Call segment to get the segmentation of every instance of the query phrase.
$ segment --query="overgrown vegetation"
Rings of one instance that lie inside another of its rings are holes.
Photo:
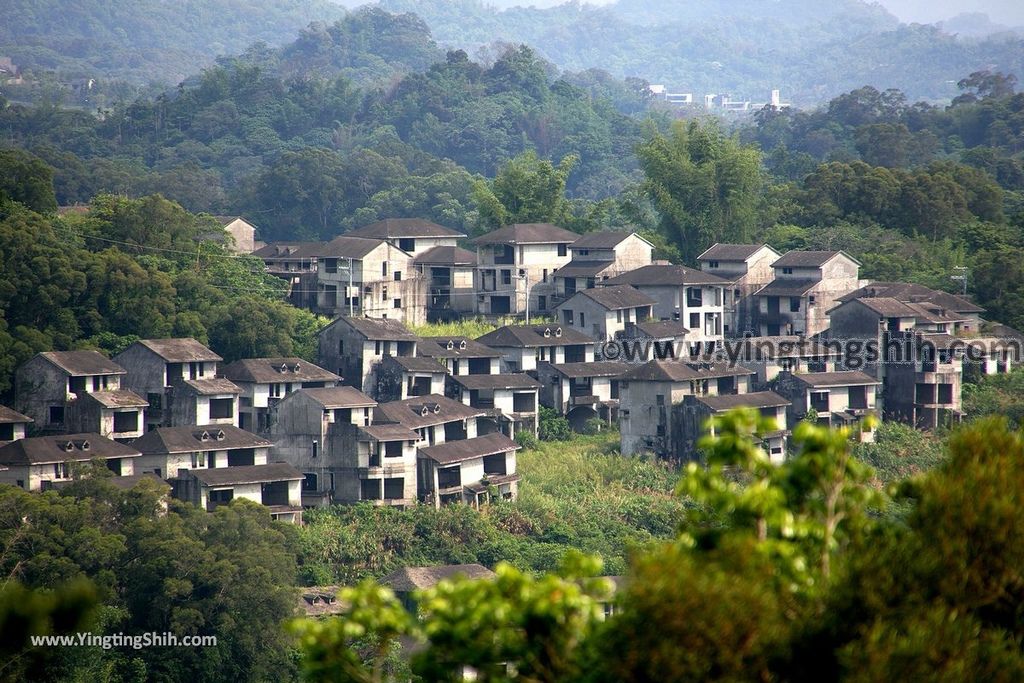
[[[401,566],[477,562],[491,567],[501,560],[527,571],[552,571],[570,548],[601,555],[609,571],[623,573],[630,549],[671,534],[683,504],[671,494],[678,474],[661,464],[619,457],[617,432],[546,443],[519,453],[517,469],[522,476],[517,502],[491,504],[478,511],[464,506],[451,506],[436,510],[423,506],[402,510],[361,505],[309,512],[302,532],[302,580],[316,584],[351,584],[365,577],[379,577]]]

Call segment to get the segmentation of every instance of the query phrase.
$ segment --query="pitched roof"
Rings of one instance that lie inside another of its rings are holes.
[[[605,270],[613,266],[615,262],[611,260],[595,260],[573,259],[569,263],[554,271],[553,277],[595,277]]]
[[[367,238],[390,239],[408,237],[465,237],[464,233],[440,225],[427,220],[416,218],[399,218],[397,219],[385,219],[350,231],[346,234],[350,236]]]
[[[91,400],[95,401],[105,408],[134,408],[149,407],[148,401],[131,390],[122,389],[120,390],[110,390],[91,392],[86,392],[80,395],[80,399],[85,400]]]
[[[56,351],[42,352],[37,354],[68,374],[74,376],[126,374],[126,370],[116,363],[97,351],[91,350],[80,350],[76,351]]]
[[[226,378],[235,382],[272,383],[295,382],[340,381],[341,377],[314,364],[297,357],[273,357],[244,359],[219,367],[219,372]]]
[[[477,238],[472,241],[478,245],[495,244],[563,243],[573,243],[579,238],[580,234],[546,223],[535,223],[531,224],[516,224],[505,226]]]
[[[331,409],[353,407],[369,407],[376,406],[377,402],[361,391],[351,386],[338,386],[334,387],[302,389],[294,393],[306,396],[318,403],[325,409]]]
[[[495,573],[479,564],[463,564],[461,565],[446,565],[431,567],[407,567],[394,571],[381,579],[380,583],[389,587],[396,592],[408,592],[418,589],[431,588],[441,581],[459,576],[471,579],[490,579],[495,577]]]
[[[416,433],[399,424],[381,424],[358,427],[359,433],[374,441],[417,441],[419,438]]]
[[[605,280],[604,285],[663,286],[705,285],[726,285],[728,281],[713,274],[679,265],[657,264],[651,264]]]
[[[335,320],[331,325],[343,323],[348,325],[369,340],[406,341],[417,341],[418,337],[399,321],[394,319],[379,319],[375,318],[342,316]]]
[[[361,259],[385,242],[379,239],[372,239],[340,235],[324,245],[320,252],[320,256],[327,257]]]
[[[431,459],[442,465],[452,464],[486,456],[515,450],[519,448],[517,443],[500,432],[495,432],[484,436],[447,442],[436,446],[421,447],[418,452],[421,456]]]
[[[861,263],[842,251],[810,250],[791,250],[771,264],[773,268],[784,267],[819,267],[836,257],[842,255],[859,265]]]
[[[417,349],[419,355],[437,358],[490,358],[501,357],[500,353],[480,342],[467,337],[457,336],[424,337]]]
[[[264,260],[298,259],[316,257],[322,251],[326,243],[322,242],[272,242],[254,251],[250,254]]]
[[[503,374],[489,374],[455,375],[451,376],[451,380],[463,387],[470,390],[489,389],[536,389],[541,386],[539,382],[528,375],[521,373],[505,373]]]
[[[594,344],[595,340],[582,332],[569,327],[564,327],[554,324],[547,325],[522,325],[516,326],[510,325],[504,326],[477,338],[478,341],[494,348],[506,347],[529,348],[544,346],[552,346],[586,344]]]
[[[569,305],[575,298],[580,297],[588,298],[608,310],[615,310],[654,305],[655,300],[634,287],[627,285],[615,285],[581,290],[557,307],[561,308]]]
[[[727,262],[744,262],[762,248],[767,248],[777,254],[773,248],[766,244],[739,244],[715,243],[696,258],[700,261],[707,260],[713,260]]]
[[[985,312],[983,308],[963,297],[940,290],[936,290],[919,284],[895,282],[874,281],[869,284],[839,298],[839,302],[857,299],[888,297],[893,298],[905,303],[931,302],[946,310],[954,311],[958,313],[976,313]]]
[[[207,486],[212,487],[281,481],[289,481],[300,480],[304,478],[303,474],[288,463],[272,463],[263,465],[237,466],[209,469],[195,469],[189,470],[189,475],[195,478]]]
[[[411,372],[446,373],[447,369],[435,358],[426,356],[390,356],[385,359],[385,362],[395,363],[404,370]]]
[[[696,401],[702,403],[715,411],[724,411],[740,407],[760,408],[788,406],[792,402],[771,391],[764,391],[741,394],[734,394],[715,396],[703,396],[695,397]]]
[[[821,282],[819,280],[811,279],[776,279],[766,285],[755,292],[755,296],[780,296],[799,297],[805,294]]]
[[[793,378],[812,387],[855,385],[876,385],[881,383],[871,376],[859,371],[836,371],[834,372],[802,373],[792,374]]]
[[[35,422],[32,418],[22,414],[8,407],[0,405],[0,424],[21,423],[26,423]]]
[[[957,322],[967,320],[963,315],[959,315],[954,311],[952,315],[944,313],[941,308],[931,302],[925,302],[923,303],[909,303],[905,305],[916,313],[917,318],[922,319],[927,322],[934,323]]]
[[[725,362],[705,362],[657,360],[652,360],[622,375],[620,379],[624,381],[641,381],[678,382],[709,378],[752,375],[757,373],[739,365],[731,365]]]
[[[244,448],[271,447],[272,442],[232,425],[220,425],[194,426],[190,425],[178,427],[164,427],[150,430],[131,444],[145,455],[188,453],[203,450],[224,450]]]
[[[478,261],[476,253],[468,250],[453,246],[435,246],[421,253],[414,258],[414,263],[419,264],[432,264],[453,266],[458,265],[471,266],[476,265]]]
[[[685,336],[689,334],[689,330],[685,327],[681,321],[662,321],[648,320],[636,324],[635,328],[639,334],[637,336],[644,336],[656,339]]]
[[[141,340],[135,343],[143,346],[159,356],[165,361],[174,363],[183,362],[218,361],[224,360],[207,347],[196,340],[191,338],[173,338],[169,339],[155,339]]]
[[[581,362],[554,364],[549,364],[554,371],[566,377],[572,378],[589,377],[609,377],[621,375],[633,366],[629,364],[612,361],[595,361],[593,362]]]
[[[208,396],[227,394],[237,394],[241,393],[239,387],[229,380],[221,378],[209,378],[205,379],[184,380],[184,385],[192,389],[196,394]]]
[[[33,437],[14,441],[0,447],[0,464],[9,465],[26,465],[56,463],[71,461],[85,461],[95,458],[112,458],[135,457],[142,455],[136,448],[117,442],[94,433],[77,433],[75,434]]]
[[[572,245],[572,249],[609,249],[613,248],[627,239],[636,233],[632,231],[619,231],[599,230],[593,232],[585,233],[578,238]]]
[[[467,419],[484,415],[485,411],[467,406],[461,403],[437,394],[433,394],[404,400],[378,404],[375,409],[374,418],[376,423],[396,423],[413,430],[423,427],[441,424],[448,422]]]
[[[863,297],[850,300],[844,302],[856,301],[879,315],[886,317],[917,317],[917,312],[906,304],[892,297]]]

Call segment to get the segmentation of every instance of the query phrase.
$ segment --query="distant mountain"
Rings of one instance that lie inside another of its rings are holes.
[[[771,89],[780,88],[786,99],[809,106],[863,85],[900,88],[912,99],[942,100],[956,96],[955,82],[968,73],[985,68],[1024,74],[1024,40],[1004,35],[964,42],[933,26],[903,25],[878,4],[847,0],[824,3],[812,0],[622,0],[599,7],[575,2],[544,9],[515,7],[500,11],[479,0],[381,0],[380,6],[393,12],[415,12],[427,22],[439,44],[464,48],[485,58],[488,44],[496,42],[527,43],[560,68],[575,71],[600,67],[619,77],[637,77],[699,96],[709,93],[728,93],[734,98],[765,102]]]
[[[297,32],[314,21],[335,21],[346,14],[343,7],[327,0],[124,0],[6,0],[0,13],[0,56],[7,56],[22,69],[55,69],[64,77],[116,78],[137,82],[160,81],[173,84],[209,65],[216,56],[239,53],[256,41],[276,45],[293,40]]]

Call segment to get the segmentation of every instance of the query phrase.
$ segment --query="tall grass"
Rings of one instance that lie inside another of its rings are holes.
[[[475,339],[505,325],[515,325],[522,324],[522,319],[509,317],[494,321],[486,320],[482,318],[476,318],[446,323],[430,323],[410,327],[416,335],[424,337],[442,336],[463,337]],[[530,324],[546,324],[551,322],[544,318],[535,317],[531,319]]]

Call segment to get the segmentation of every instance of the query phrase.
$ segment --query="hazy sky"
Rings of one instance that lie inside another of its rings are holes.
[[[965,12],[982,12],[988,14],[992,22],[1010,25],[1024,25],[1024,1],[1020,0],[878,0],[880,4],[904,22],[934,23]]]
[[[961,13],[978,12],[986,13],[994,23],[1015,26],[1024,25],[1024,0],[864,0],[867,2],[876,1],[904,22],[933,23],[948,19]],[[561,4],[566,0],[485,0],[485,4],[503,7],[514,5],[544,7]],[[606,5],[615,0],[583,0],[583,2],[596,5]]]

